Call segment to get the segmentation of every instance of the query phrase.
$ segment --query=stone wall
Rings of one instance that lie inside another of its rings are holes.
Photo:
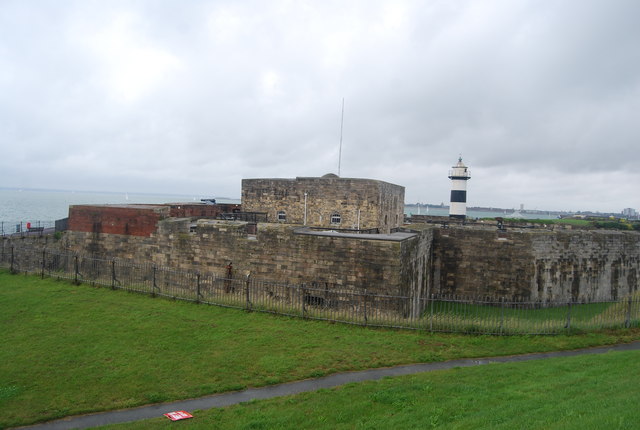
[[[419,315],[424,309],[425,301],[420,299],[425,299],[429,297],[431,293],[433,259],[434,229],[429,228],[417,231],[416,237],[412,240],[403,242],[401,250],[401,279],[400,284],[402,287],[399,291],[401,295],[411,297],[411,308],[409,311],[411,315]]]
[[[499,232],[495,229],[467,228],[462,227],[437,229],[434,236],[433,277],[433,291],[462,295],[486,295],[523,298],[542,301],[575,299],[588,300],[620,297],[638,289],[638,275],[640,271],[640,235],[634,232],[604,231],[558,231],[528,230]]]
[[[292,179],[242,179],[242,200],[243,210],[247,212],[267,212],[269,222],[278,222],[278,211],[284,211],[287,223],[304,225],[306,207],[306,225],[311,226],[353,229],[363,229],[379,228],[383,233],[387,233],[393,228],[401,226],[404,221],[404,187],[376,180],[331,177],[313,178],[298,178]],[[339,224],[331,224],[332,217],[335,213],[339,214],[341,219]]]
[[[549,301],[617,299],[637,290],[640,271],[640,234],[635,232],[570,230],[566,231],[518,230],[497,231],[494,227],[459,227],[439,228],[427,225],[413,226],[416,232],[391,235],[353,235],[310,232],[293,225],[259,222],[256,234],[248,234],[248,224],[243,222],[199,220],[195,231],[191,231],[192,220],[171,218],[159,222],[157,231],[148,236],[79,232],[66,232],[59,242],[49,237],[2,239],[3,253],[12,245],[45,247],[153,263],[160,266],[214,273],[225,277],[227,263],[233,262],[234,276],[243,276],[249,272],[255,278],[285,283],[336,289],[366,289],[373,293],[413,297],[412,314],[419,313],[422,305],[419,299],[437,293],[477,296],[481,295]]]
[[[181,218],[186,217],[203,217],[214,218],[223,213],[230,213],[239,212],[241,209],[241,205],[237,204],[218,203],[214,204],[196,203],[174,203],[165,205],[169,206],[169,216]]]
[[[79,232],[67,232],[63,241],[65,248],[78,252],[91,252],[97,255],[126,258],[137,261],[148,261],[160,266],[214,273],[226,277],[226,266],[232,261],[235,276],[244,276],[248,273],[255,278],[291,284],[303,284],[325,288],[366,290],[378,294],[419,296],[425,293],[424,282],[428,272],[426,268],[431,250],[429,234],[365,235],[324,235],[318,232],[306,233],[297,226],[273,223],[258,223],[256,235],[247,233],[247,222],[199,220],[195,231],[190,232],[190,219],[161,220],[158,232],[149,237]]]

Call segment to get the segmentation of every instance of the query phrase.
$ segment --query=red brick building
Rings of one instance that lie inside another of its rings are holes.
[[[69,207],[69,230],[80,232],[105,233],[148,237],[157,230],[158,221],[169,217],[180,218],[215,218],[224,213],[238,212],[241,206],[237,204],[174,203],[164,204],[138,204],[84,205],[74,205]]]

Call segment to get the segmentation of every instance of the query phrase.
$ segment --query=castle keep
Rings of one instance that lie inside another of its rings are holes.
[[[282,222],[316,227],[361,230],[377,230],[381,233],[389,233],[392,229],[400,227],[404,221],[404,187],[377,180],[352,178],[341,178],[331,174],[320,177],[298,177],[294,179],[242,179],[242,211],[267,213],[267,220],[274,222]]]

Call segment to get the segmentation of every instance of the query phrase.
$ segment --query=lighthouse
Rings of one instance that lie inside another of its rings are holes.
[[[470,174],[467,167],[462,161],[462,157],[459,157],[458,163],[454,166],[452,166],[452,170],[449,173],[449,177],[452,181],[449,216],[452,218],[456,218],[464,220],[466,217],[466,183],[470,178]]]

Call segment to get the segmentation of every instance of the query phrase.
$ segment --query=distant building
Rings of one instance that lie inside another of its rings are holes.
[[[631,208],[626,208],[622,210],[622,215],[628,217],[636,217],[638,216],[638,212],[635,209]]]
[[[333,229],[352,229],[359,230],[378,229],[380,233],[389,233],[391,229],[402,226],[404,219],[404,187],[378,180],[354,178],[341,178],[333,174],[328,174],[322,177],[297,177],[293,179],[242,179],[242,206],[244,212],[266,212],[268,222],[276,222],[296,224]]]

